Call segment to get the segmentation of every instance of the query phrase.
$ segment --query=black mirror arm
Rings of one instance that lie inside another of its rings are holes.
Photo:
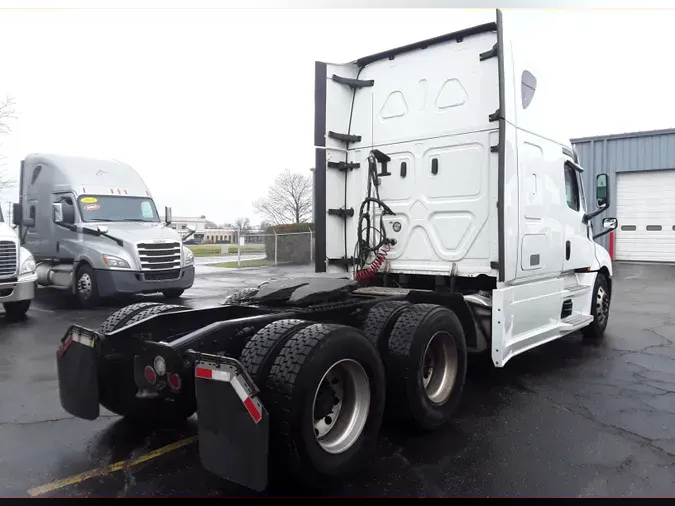
[[[583,223],[586,224],[593,218],[597,216],[608,209],[609,205],[605,203],[605,205],[600,207],[594,211],[590,213],[585,214],[583,218]]]
[[[608,229],[601,232],[593,236],[593,240],[594,240],[607,234],[615,230],[617,228],[611,228],[613,229]]]

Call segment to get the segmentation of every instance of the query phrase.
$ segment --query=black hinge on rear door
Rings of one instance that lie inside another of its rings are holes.
[[[332,162],[327,162],[327,167],[341,171],[351,170],[360,168],[360,162],[347,162],[343,161],[337,162]]]
[[[362,80],[342,77],[337,75],[333,74],[332,79],[335,82],[349,86],[354,89],[362,88],[367,87],[372,87],[374,84],[374,80]]]
[[[362,140],[362,136],[358,135],[338,133],[331,131],[328,132],[328,137],[347,143],[354,142],[358,142]]]
[[[498,45],[496,42],[495,45],[490,50],[480,54],[480,61],[484,61],[491,58],[498,56]]]
[[[338,216],[344,219],[348,217],[353,217],[354,215],[354,210],[353,208],[343,209],[345,208],[341,208],[339,209],[328,209],[327,212],[330,215]]]

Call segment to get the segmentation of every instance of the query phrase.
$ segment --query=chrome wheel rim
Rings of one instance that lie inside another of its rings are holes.
[[[428,343],[424,353],[423,366],[421,372],[423,385],[427,396],[430,401],[435,404],[442,404],[450,397],[456,380],[458,368],[458,351],[452,336],[448,333],[443,331],[435,333]]]
[[[331,366],[322,378],[315,392],[312,409],[314,435],[321,448],[329,454],[338,454],[347,451],[357,441],[365,426],[369,412],[371,395],[369,378],[363,367],[357,361],[346,359],[337,362]]]
[[[84,273],[80,278],[78,282],[78,291],[86,300],[91,295],[92,287],[92,282],[91,278],[88,273]]]
[[[609,310],[609,295],[601,285],[597,290],[596,305],[596,317],[599,324],[604,324],[607,318]]]

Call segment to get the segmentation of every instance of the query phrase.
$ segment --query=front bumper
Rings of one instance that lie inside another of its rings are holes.
[[[195,270],[194,266],[190,266],[180,269],[178,274],[174,279],[156,280],[150,280],[145,277],[148,273],[142,272],[107,270],[96,270],[96,279],[100,297],[111,297],[119,295],[124,295],[142,293],[155,293],[172,289],[189,289],[194,283]],[[156,275],[159,273],[151,273]]]
[[[32,300],[35,295],[35,290],[37,279],[37,274],[32,274],[19,277],[17,281],[7,282],[0,282],[0,302],[1,304],[28,300]]]

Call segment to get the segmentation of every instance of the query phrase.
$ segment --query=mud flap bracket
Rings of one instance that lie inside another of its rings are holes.
[[[63,409],[70,414],[79,418],[90,420],[96,419],[100,415],[97,351],[97,345],[102,337],[96,332],[74,325],[68,329],[57,351],[57,371],[60,401]]]
[[[195,364],[195,390],[197,402],[199,445],[200,458],[204,468],[222,478],[258,491],[263,491],[267,487],[268,475],[269,415],[258,397],[258,389],[249,376],[238,361],[228,357],[203,354],[198,354]]]

